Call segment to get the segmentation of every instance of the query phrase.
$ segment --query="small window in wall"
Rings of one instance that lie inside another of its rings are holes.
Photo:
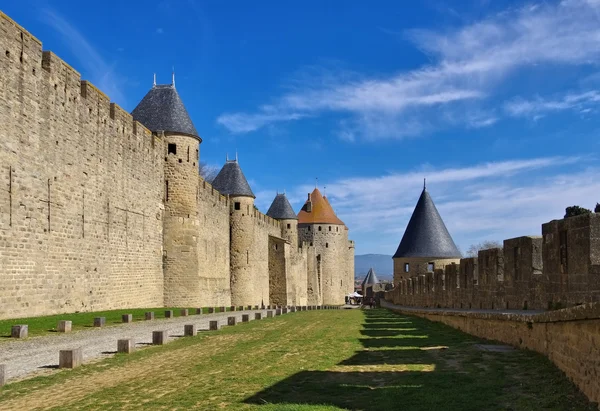
[[[169,201],[169,183],[167,179],[165,182],[165,200],[168,201]]]
[[[433,272],[435,268],[435,263],[433,262],[429,262],[428,265],[428,269],[427,267],[428,272]]]
[[[311,226],[306,227],[308,228],[308,231],[311,231]]]
[[[330,225],[329,227],[329,231],[332,231],[332,227]]]
[[[287,225],[287,229],[290,229],[291,228],[291,224],[288,223]]]
[[[168,154],[177,154],[176,144],[172,143],[169,143],[168,146]]]
[[[404,266],[404,272],[407,273],[409,272],[409,263],[405,263]]]
[[[328,243],[326,243],[326,248],[328,248]]]
[[[187,162],[191,161],[190,160],[190,148],[188,145],[187,150]]]
[[[199,160],[199,151],[200,150],[196,149],[196,159]]]
[[[318,231],[322,231],[322,227],[320,225],[318,228]]]
[[[336,232],[339,232],[339,227],[336,227]]]
[[[310,242],[310,246],[313,246],[313,242]]]
[[[235,210],[239,210],[241,209],[241,205],[240,202],[235,202],[234,204],[234,208]]]

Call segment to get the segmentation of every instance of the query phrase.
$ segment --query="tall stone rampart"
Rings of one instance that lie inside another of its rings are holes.
[[[0,238],[0,318],[16,317],[66,312],[161,305],[163,301],[162,243],[163,165],[164,141],[151,133],[91,84],[82,80],[77,72],[51,52],[42,51],[42,43],[0,12]]]
[[[401,280],[394,289],[386,293],[386,299],[400,305],[428,307],[505,310],[554,309],[600,301],[600,213],[585,215],[552,221],[542,225],[542,237],[534,236],[521,237],[505,240],[502,248],[479,251],[477,258],[460,259],[460,264],[448,264],[444,270],[437,270]]]

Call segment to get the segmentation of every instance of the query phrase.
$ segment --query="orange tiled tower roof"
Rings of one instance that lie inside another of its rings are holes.
[[[310,224],[321,223],[328,224],[345,225],[336,215],[333,209],[329,203],[326,197],[322,196],[319,190],[315,188],[312,193],[308,194],[308,198],[298,215],[298,224]]]

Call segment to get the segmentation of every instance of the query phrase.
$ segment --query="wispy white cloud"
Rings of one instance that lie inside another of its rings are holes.
[[[230,113],[219,117],[218,122],[234,133],[253,131],[271,122],[297,120],[307,115],[314,116],[324,113],[337,113],[348,117],[347,122],[353,125],[352,130],[337,133],[347,140],[349,135],[373,138],[398,138],[422,133],[447,125],[445,110],[460,107],[465,103],[481,101],[493,96],[499,85],[518,69],[540,65],[579,65],[599,62],[600,49],[597,45],[600,38],[600,6],[596,0],[564,0],[560,2],[535,4],[503,12],[462,28],[443,32],[428,30],[411,30],[405,35],[434,60],[433,64],[410,71],[392,74],[386,77],[363,75],[348,76],[344,73],[330,73],[323,78],[315,78],[279,97],[267,109],[261,108],[252,113]],[[496,116],[474,119],[468,115],[462,117],[465,127],[487,127],[499,120]],[[412,131],[406,132],[405,123],[411,124]]]
[[[72,53],[78,61],[84,75],[87,75],[89,80],[105,93],[114,101],[121,105],[126,105],[126,99],[122,89],[123,80],[118,75],[115,71],[115,65],[107,62],[99,52],[85,37],[80,31],[55,10],[49,8],[42,10],[41,15],[42,21],[49,25],[63,37],[65,45],[70,49]]]
[[[534,119],[538,119],[547,113],[568,110],[572,110],[584,114],[591,112],[596,107],[600,104],[600,92],[597,90],[590,90],[576,94],[569,93],[559,97],[549,98],[543,98],[538,96],[533,99],[516,98],[510,101],[505,104],[505,109],[511,116],[520,117],[529,117]]]
[[[418,170],[383,175],[348,178],[327,183],[327,194],[338,215],[350,227],[352,236],[362,244],[362,252],[392,252],[398,244],[411,215],[423,185],[423,177],[427,177],[427,187],[451,233],[464,250],[471,244],[487,239],[500,240],[522,235],[540,235],[540,224],[563,216],[565,207],[576,204],[592,208],[600,198],[600,168],[592,165],[598,160],[582,156],[577,157],[549,157],[493,162],[461,167],[441,168],[424,165]],[[305,185],[287,193],[297,210],[314,186]]]

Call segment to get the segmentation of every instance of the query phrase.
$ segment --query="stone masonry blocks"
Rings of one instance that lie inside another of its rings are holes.
[[[261,320],[262,318],[262,313],[255,313],[255,320]]]
[[[153,312],[145,312],[145,320],[154,320],[155,318],[155,313]]]
[[[165,310],[165,318],[173,318],[174,316],[174,311],[172,310]]]
[[[184,336],[196,336],[197,334],[197,328],[195,324],[187,324],[185,325],[184,326]]]
[[[133,321],[133,315],[131,314],[123,314],[122,317],[122,322],[125,323],[132,323]]]
[[[11,328],[11,338],[20,338],[18,339],[27,338],[28,336],[28,325],[13,325]]]
[[[235,316],[232,316],[228,317],[228,325],[231,326],[237,325],[236,324],[236,318]]]
[[[219,322],[216,320],[213,320],[209,321],[209,330],[213,331],[215,330],[219,330],[220,326],[219,327]]]
[[[71,332],[72,328],[72,321],[68,320],[60,320],[58,323],[58,329],[57,327],[58,332],[67,333],[67,332]]]
[[[127,338],[125,339],[119,339],[117,342],[117,352],[120,353],[130,354],[134,351],[135,347],[135,346],[134,342],[132,338]]]
[[[95,317],[94,320],[94,324],[93,322],[94,327],[102,327],[105,325],[106,321],[106,317]]]
[[[0,386],[1,386],[5,385],[6,381],[6,365],[4,364],[0,364]]]
[[[243,314],[242,317],[242,322],[249,322],[249,314]]]
[[[59,355],[59,368],[71,368],[69,369],[75,368],[81,365],[83,361],[83,352],[81,347],[72,349],[64,350],[60,350]]]
[[[164,345],[167,341],[168,335],[167,331],[163,330],[156,330],[158,331],[153,331],[152,336],[152,344],[155,345]]]

